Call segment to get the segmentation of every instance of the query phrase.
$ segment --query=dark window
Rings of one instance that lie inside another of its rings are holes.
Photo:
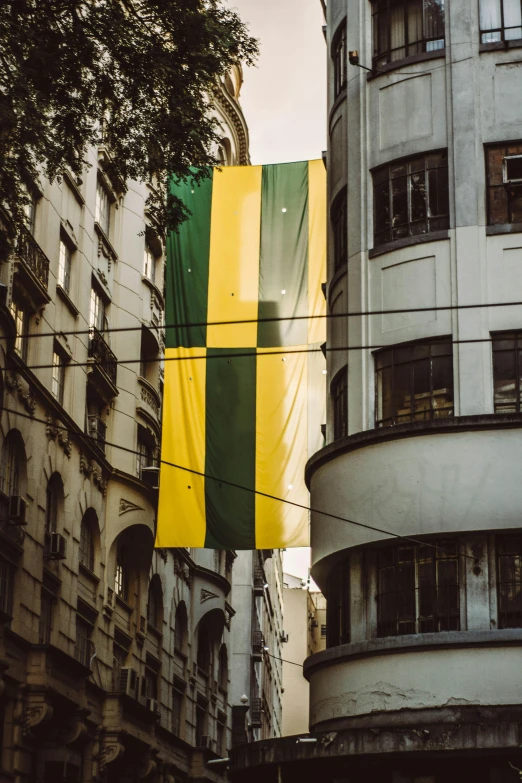
[[[88,510],[82,519],[80,532],[79,559],[80,563],[93,573],[94,570],[95,546],[95,527],[96,521],[95,514],[92,510]]]
[[[184,685],[180,685],[173,688],[172,726],[172,733],[179,737],[182,737],[183,719],[184,693]]]
[[[335,201],[332,210],[332,226],[334,254],[334,271],[340,268],[347,263],[347,193],[345,187]]]
[[[49,644],[51,639],[52,623],[53,607],[54,599],[53,595],[42,589],[41,596],[41,604],[39,622],[39,644]]]
[[[350,642],[350,606],[349,567],[347,562],[337,567],[329,577],[327,588],[327,621],[326,625],[327,637],[327,648]]]
[[[63,497],[63,483],[59,473],[53,473],[47,484],[46,497],[46,505],[45,530],[47,534],[57,532],[58,526],[58,520],[61,501]]]
[[[12,431],[8,435],[5,440],[2,448],[1,473],[0,489],[7,497],[19,495],[20,489],[21,448],[17,437],[17,433]]]
[[[90,667],[91,651],[91,643],[90,639],[92,631],[92,626],[80,617],[77,615],[76,622],[76,633],[75,654],[75,658],[86,667]]]
[[[174,640],[174,645],[177,650],[184,653],[185,651],[187,624],[187,615],[185,605],[183,602],[178,605],[175,617]]]
[[[444,37],[445,5],[444,0],[373,0],[373,45],[374,51],[373,66],[377,69],[389,63],[401,60],[419,54],[443,49],[445,45]]]
[[[480,25],[481,43],[489,43],[520,39],[522,38],[522,7],[521,0],[480,0]]]
[[[227,649],[225,645],[223,644],[220,649],[219,655],[218,668],[218,684],[223,690],[227,690],[228,686],[228,660]]]
[[[321,624],[321,638],[326,638],[327,634],[327,628],[326,624]]]
[[[119,597],[126,601],[128,596],[128,582],[127,573],[126,554],[124,546],[120,544],[117,549],[114,591]]]
[[[348,372],[346,366],[334,377],[331,388],[331,395],[333,407],[333,418],[334,440],[347,436],[348,432],[348,390],[347,386],[348,382]]]
[[[13,605],[14,578],[15,572],[15,566],[7,560],[0,558],[0,612],[5,614],[12,617]]]
[[[142,681],[142,696],[147,699],[151,699],[158,700],[158,672],[147,666],[146,665],[144,677]]]
[[[373,175],[374,191],[374,246],[403,238],[417,236],[449,228],[448,170],[446,152],[437,152],[424,155],[413,159],[391,163],[376,170]]]
[[[436,545],[390,546],[378,551],[378,594],[377,599],[378,621],[377,633],[378,637],[456,630],[460,629],[459,608],[459,572],[457,542],[449,540],[440,542]]]
[[[217,716],[216,731],[216,751],[219,756],[224,757],[226,754],[226,717],[223,712],[219,711]]]
[[[206,677],[212,672],[213,664],[212,655],[213,651],[210,633],[204,621],[199,625],[198,636],[197,665],[202,674],[203,673]]]
[[[138,477],[142,478],[142,468],[151,467],[155,466],[156,460],[156,446],[153,435],[140,425],[138,425],[137,443],[136,468]]]
[[[201,748],[204,744],[204,740],[203,737],[208,736],[207,727],[207,714],[208,702],[198,695],[196,706],[196,746]]]
[[[151,580],[148,593],[147,614],[147,620],[150,625],[159,630],[161,630],[162,622],[163,606],[161,582],[159,578],[156,574]]]
[[[332,52],[334,71],[334,98],[337,98],[338,96],[346,86],[347,82],[347,62],[346,39],[346,26],[344,22],[333,43]]]
[[[506,144],[499,146],[486,148],[488,225],[497,225],[522,223],[522,142],[512,144]]]
[[[388,426],[413,421],[448,417],[453,415],[453,367],[452,346],[450,338],[441,338],[436,342],[430,343],[426,342],[399,345],[375,354],[376,379],[376,426]]]
[[[522,535],[505,535],[497,537],[497,548],[498,596],[499,628],[518,628],[522,626]]]
[[[495,412],[504,413],[521,412],[522,368],[522,332],[513,332],[511,333],[498,333],[494,335],[492,340],[493,362],[494,401]]]

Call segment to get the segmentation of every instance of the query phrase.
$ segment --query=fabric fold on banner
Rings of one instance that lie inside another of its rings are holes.
[[[308,494],[303,477],[306,460],[321,444],[325,402],[324,356],[306,351],[324,342],[326,305],[321,286],[326,278],[326,177],[322,161],[217,169],[198,185],[175,182],[170,187],[189,207],[192,217],[167,239],[166,312],[166,351],[159,503],[156,547],[203,547],[223,549],[282,548],[309,544]]]

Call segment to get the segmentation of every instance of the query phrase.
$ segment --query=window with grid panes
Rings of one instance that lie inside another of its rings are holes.
[[[107,188],[99,177],[97,184],[95,208],[95,219],[107,237],[109,236],[110,226],[110,198]]]
[[[480,12],[480,43],[492,43],[522,39],[522,0],[479,0]]]
[[[107,327],[107,321],[105,300],[100,293],[97,288],[93,286],[91,289],[90,312],[90,319],[89,324],[103,334]]]
[[[515,143],[490,146],[486,148],[487,190],[488,224],[495,225],[522,224],[522,142]]]
[[[397,161],[373,171],[374,199],[374,243],[375,247],[394,240],[423,235],[449,228],[449,210],[447,153],[443,151],[424,155],[407,160]]]
[[[331,391],[331,395],[333,407],[333,418],[334,440],[337,440],[348,435],[348,373],[347,366],[337,373],[332,382]]]
[[[151,282],[155,283],[155,274],[156,258],[147,242],[144,249],[144,269],[143,273],[145,277],[149,279]]]
[[[498,628],[522,628],[522,535],[502,535],[497,537],[497,584],[498,606]]]
[[[414,546],[389,546],[378,550],[378,584],[377,607],[378,616],[377,633],[378,637],[456,630],[460,630],[459,587],[459,569],[457,540],[449,540]]]
[[[493,376],[494,390],[494,411],[500,413],[521,412],[522,370],[522,332],[505,332],[492,335]]]
[[[16,334],[14,348],[15,352],[25,361],[27,360],[28,344],[28,339],[27,334],[29,326],[29,314],[24,304],[13,296],[10,306],[11,313],[15,322]]]
[[[52,366],[51,391],[53,395],[59,403],[61,405],[63,405],[64,396],[65,374],[65,368],[66,362],[63,356],[55,350],[53,353]]]
[[[376,384],[376,427],[401,424],[406,422],[448,417],[453,415],[453,367],[452,344],[450,338],[440,338],[436,341],[398,345],[375,354]]]
[[[332,225],[334,256],[334,271],[340,268],[347,263],[347,192],[345,187],[335,200],[332,210]]]
[[[346,37],[346,22],[343,22],[342,26],[335,37],[332,50],[333,67],[334,75],[334,100],[345,89],[347,82],[347,60]]]
[[[12,616],[13,608],[13,598],[14,586],[15,566],[9,561],[0,557],[0,612],[6,614],[4,615]]]
[[[66,293],[69,293],[70,287],[71,264],[72,258],[72,252],[68,244],[61,238],[59,249],[58,283]]]
[[[426,52],[431,52],[445,49],[445,0],[373,0],[373,66],[376,70],[385,65]]]
[[[91,655],[91,640],[92,626],[79,616],[76,616],[76,631],[75,654],[75,658],[86,667],[89,667]]]
[[[80,530],[79,562],[92,573],[94,570],[95,549],[94,536],[94,520],[91,514],[88,510],[82,519]]]
[[[42,588],[41,597],[41,602],[39,622],[39,644],[49,644],[51,639],[52,623],[54,597],[50,593],[43,589]]]

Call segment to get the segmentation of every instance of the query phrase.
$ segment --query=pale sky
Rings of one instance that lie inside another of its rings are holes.
[[[260,40],[260,56],[256,67],[245,70],[240,100],[250,133],[250,152],[253,165],[296,161],[319,158],[326,146],[326,46],[322,31],[324,20],[320,0],[229,0],[230,6],[237,9],[243,21],[249,25],[251,34]],[[307,579],[310,559],[309,549],[287,549],[284,556],[284,568],[286,572]]]

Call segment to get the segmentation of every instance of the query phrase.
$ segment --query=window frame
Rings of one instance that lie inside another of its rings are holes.
[[[111,210],[113,199],[112,194],[110,189],[100,174],[98,174],[96,190],[95,207],[95,221],[108,239],[110,234],[112,219]],[[105,201],[106,210],[102,208]]]
[[[345,185],[337,195],[332,205],[331,212],[331,221],[333,245],[334,267],[334,273],[348,263],[348,230],[347,207],[347,188]]]
[[[449,229],[450,221],[448,153],[446,149],[438,149],[421,154],[393,160],[372,170],[373,198],[373,229],[374,249],[393,242],[418,239],[419,243],[432,233]],[[398,184],[402,178],[406,180],[404,193],[398,190]],[[425,213],[420,217],[413,216],[419,208]],[[446,165],[430,165],[438,159]],[[434,201],[439,208],[446,207],[442,211],[434,212],[435,206]],[[401,211],[406,218],[398,222]],[[414,198],[420,194],[424,194],[424,198]],[[435,178],[435,188],[431,185]],[[422,183],[421,175],[424,174]]]
[[[403,23],[401,30],[404,40],[403,45],[392,48],[392,24],[390,20],[390,13],[391,7],[390,0],[372,0],[372,61],[373,69],[377,71],[386,66],[398,67],[413,57],[425,54],[429,56],[436,52],[443,56],[445,49],[445,36],[446,12],[444,0],[442,0],[443,10],[443,17],[442,22],[443,28],[442,35],[426,36],[426,23],[425,0],[420,0],[422,35],[414,40],[409,40],[409,31],[410,23],[408,15],[409,0],[399,0],[394,7],[403,9]],[[379,14],[387,20],[384,24],[387,43],[387,49],[380,49],[379,44],[382,34],[379,27]],[[393,58],[393,53],[404,49],[404,56]],[[386,9],[379,9],[380,3],[386,3]],[[442,42],[442,46],[430,45]],[[410,48],[416,49],[410,52]]]
[[[386,348],[373,352],[375,380],[375,427],[380,428],[418,421],[425,421],[441,418],[452,418],[455,414],[455,381],[453,363],[453,348],[451,336],[442,336],[419,341],[394,344]],[[435,394],[440,389],[434,389],[434,360],[446,356],[450,356],[451,380],[448,397],[452,404],[439,407],[434,404]],[[410,367],[408,383],[409,394],[404,396],[403,405],[410,399],[409,413],[400,414],[395,392],[401,368]],[[415,367],[427,359],[429,363],[429,391],[415,393]],[[391,415],[384,417],[385,398],[383,388],[386,370],[390,373],[391,379],[389,395]],[[396,355],[411,350],[410,358],[403,361],[396,361]],[[447,352],[433,353],[433,347],[449,345]],[[421,397],[429,401],[429,408],[416,407],[417,402],[421,403]],[[414,355],[416,351],[420,352],[423,347],[429,350],[426,356]],[[383,364],[388,353],[391,357],[386,364]]]
[[[522,574],[522,534],[513,531],[513,533],[500,534],[495,536],[495,552],[496,576],[497,608],[497,623],[499,629],[514,628],[522,628],[522,578],[509,580],[511,581],[502,580],[502,575],[503,569],[501,565],[501,557],[509,557],[516,556],[518,563],[513,572]],[[504,595],[503,585],[514,585],[515,589],[518,593],[517,600],[519,607],[515,612],[503,611],[502,606]],[[518,541],[516,547],[512,547],[512,552],[501,552],[501,543],[511,540],[509,539]],[[518,619],[516,622],[506,623],[503,616],[509,613],[518,615]]]
[[[14,431],[9,431],[2,445],[1,460],[1,483],[0,490],[6,497],[17,496],[21,495],[22,459],[26,456],[21,454],[20,445],[17,441]]]
[[[332,402],[333,436],[334,442],[344,437],[348,436],[348,365],[346,365],[337,372],[332,381],[330,387],[330,394]]]
[[[65,372],[67,364],[67,359],[54,345],[53,350],[51,384],[51,392],[62,408],[64,403],[65,381]]]
[[[148,279],[152,283],[156,286],[156,269],[157,257],[154,253],[150,245],[146,239],[144,247],[143,272],[144,277]]]
[[[28,352],[28,334],[31,314],[25,302],[20,300],[19,296],[15,293],[11,299],[10,310],[12,316],[15,322],[16,333],[14,345],[14,352],[25,362],[27,362]]]
[[[494,143],[485,145],[486,201],[486,218],[488,227],[507,226],[513,226],[522,230],[522,179],[509,181],[506,177],[506,159],[522,158],[522,139],[518,141]],[[514,204],[518,198],[521,202],[518,208],[520,220],[513,220]],[[494,159],[495,154],[502,154],[502,163],[499,171],[498,163]],[[499,217],[502,210],[505,216],[501,219],[496,219],[493,214],[498,211]]]
[[[9,617],[13,617],[14,599],[14,586],[16,570],[16,566],[7,558],[0,555],[0,614]]]
[[[504,43],[508,41],[520,41],[522,38],[522,0],[519,0],[521,11],[521,23],[518,25],[512,25],[508,27],[505,24],[505,11],[504,6],[505,0],[498,0],[498,6],[500,21],[500,26],[487,29],[482,27],[482,21],[483,5],[487,0],[479,0],[479,28],[480,44],[485,45],[499,43]],[[516,37],[506,37],[506,30],[519,30],[520,34]],[[490,37],[498,33],[498,37],[492,38]],[[495,0],[489,0],[489,2],[495,2]]]
[[[79,551],[79,564],[94,574],[95,560],[95,552],[96,548],[94,522],[94,513],[88,513],[92,510],[88,509],[82,517],[80,528]]]
[[[93,626],[82,616],[78,614],[76,616],[76,624],[75,647],[74,654],[76,659],[83,665],[88,668],[90,668],[90,663],[92,644],[92,638]],[[86,633],[84,634],[79,634],[80,629]]]
[[[497,332],[491,333],[493,397],[494,413],[520,413],[522,409],[522,392],[521,388],[522,376],[522,330],[515,330],[507,332]],[[514,367],[513,390],[515,398],[512,403],[497,403],[496,399],[497,393],[495,371],[495,354],[508,354],[512,354]],[[495,348],[496,344],[504,342],[511,339],[514,343],[513,347],[508,349],[499,348]]]
[[[347,23],[345,17],[337,29],[333,39],[331,50],[331,54],[333,69],[334,102],[347,87],[347,65],[348,61],[347,50]]]
[[[41,589],[41,603],[39,619],[39,644],[50,644],[53,626],[53,617],[55,598],[53,594],[44,588]]]
[[[62,234],[60,237],[57,283],[67,295],[70,295],[70,290],[72,263],[72,258],[75,251],[67,241]]]

